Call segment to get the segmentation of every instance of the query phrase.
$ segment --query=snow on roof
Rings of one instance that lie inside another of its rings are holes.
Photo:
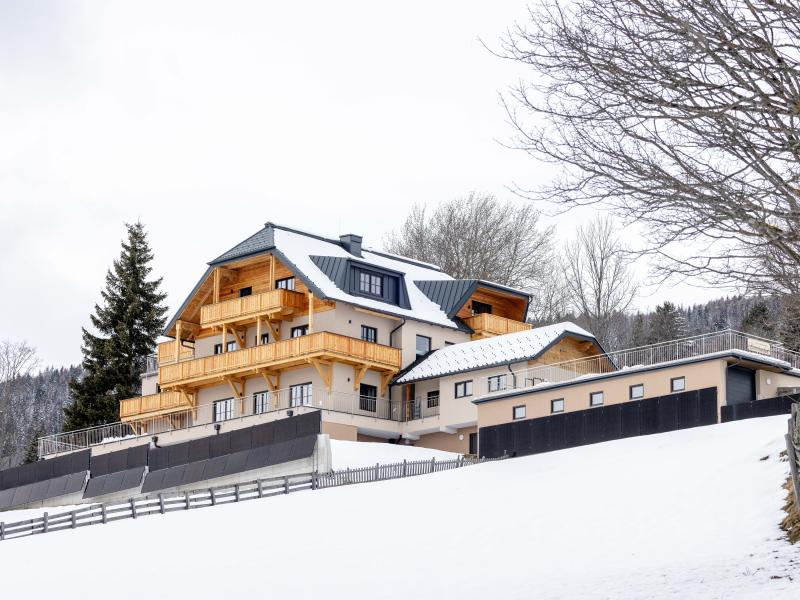
[[[571,322],[563,322],[525,331],[447,346],[434,352],[396,380],[396,383],[404,383],[478,369],[535,358],[561,337],[571,334],[594,340],[595,336]]]
[[[411,262],[407,259],[395,259],[381,253],[363,250],[361,258],[354,257],[335,241],[328,240],[275,226],[274,233],[274,243],[276,248],[328,298],[343,301],[361,307],[411,318],[450,328],[457,328],[456,324],[414,284],[414,280],[453,280],[450,276],[440,271],[436,267]],[[310,257],[315,255],[348,258],[361,261],[404,274],[411,308],[407,309],[391,304],[359,296],[350,295],[338,287],[314,262]]]

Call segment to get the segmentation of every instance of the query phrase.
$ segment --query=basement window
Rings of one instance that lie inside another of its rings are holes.
[[[601,391],[595,392],[590,393],[590,406],[599,406],[603,405],[604,401],[604,393]]]
[[[224,421],[233,418],[233,398],[227,398],[229,399],[220,400],[213,403],[213,421],[216,422]]]
[[[630,393],[629,398],[632,400],[642,399],[644,396],[644,384],[636,384],[631,386],[630,387]]]
[[[463,381],[455,383],[455,397],[458,398],[472,396],[472,380]]]
[[[686,389],[685,377],[677,377],[675,378],[671,378],[671,393],[682,392]]]
[[[275,285],[276,289],[283,289],[293,291],[295,290],[295,277],[288,277],[286,278],[279,279],[275,281]]]
[[[519,406],[514,406],[512,412],[513,420],[518,420],[526,418],[526,405],[521,405]]]
[[[502,374],[500,375],[492,376],[488,377],[488,393],[496,392],[506,390],[506,374]]]
[[[564,399],[563,398],[551,400],[551,414],[561,413],[564,412]]]

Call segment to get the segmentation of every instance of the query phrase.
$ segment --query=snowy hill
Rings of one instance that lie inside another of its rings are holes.
[[[772,417],[630,439],[477,466],[420,477],[317,491],[118,523],[0,543],[0,568],[4,596],[78,598],[232,598],[249,596],[307,598],[577,598],[755,598],[800,598],[800,548],[788,545],[779,529],[787,464],[779,460],[786,417]],[[333,449],[342,456],[337,464],[386,460],[387,452],[421,454],[422,449],[337,443]]]

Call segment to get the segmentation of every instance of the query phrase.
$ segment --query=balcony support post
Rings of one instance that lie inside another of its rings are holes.
[[[219,267],[214,269],[213,276],[213,303],[219,303],[220,291],[220,271]]]
[[[314,326],[313,322],[314,320],[314,296],[313,292],[309,291],[308,294],[308,334],[314,333]]]
[[[382,372],[380,379],[380,396],[385,396],[390,381],[394,375],[394,372]]]
[[[262,320],[261,316],[258,316],[257,319],[256,334],[256,338],[255,345],[257,346],[261,344],[262,332]]]
[[[270,254],[269,275],[269,289],[274,291],[275,287],[275,258],[273,254]]]
[[[181,344],[182,328],[182,324],[179,319],[176,324],[175,352],[176,355],[175,362],[180,362],[181,358]]]
[[[358,391],[360,386],[361,381],[364,375],[370,366],[367,365],[354,365],[353,368],[354,371],[353,386],[354,391]]]
[[[224,323],[222,326],[221,348],[221,352],[223,353],[227,352],[227,327]]]
[[[332,364],[328,362],[323,362],[313,357],[310,362],[316,369],[322,379],[327,391],[330,392],[332,384]]]

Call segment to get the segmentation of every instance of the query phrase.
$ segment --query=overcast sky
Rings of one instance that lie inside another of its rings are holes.
[[[204,263],[271,221],[334,236],[346,232],[364,234],[366,245],[379,246],[386,232],[396,227],[415,201],[432,205],[476,188],[509,199],[508,185],[532,186],[547,180],[553,169],[500,145],[512,135],[497,95],[526,72],[487,53],[478,39],[493,45],[506,27],[525,16],[525,2],[508,0],[382,3],[378,2],[109,2],[3,0],[0,4],[0,210],[0,339],[26,340],[37,348],[44,364],[63,365],[80,361],[80,331],[99,296],[106,270],[118,253],[125,222],[140,219],[146,224],[171,309],[178,306],[204,269]],[[661,290],[639,302],[645,307],[667,298],[686,303],[716,295],[702,289]],[[586,212],[557,219],[559,237],[567,238]]]

